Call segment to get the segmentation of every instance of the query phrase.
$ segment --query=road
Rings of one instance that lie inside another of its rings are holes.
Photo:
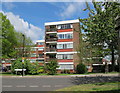
[[[2,80],[2,91],[52,91],[63,88],[75,85],[90,83],[105,82],[107,82],[120,81],[120,77],[116,76],[84,76],[80,77],[74,76],[56,76],[58,77],[53,76],[49,77],[50,76],[44,76],[42,77],[3,77]]]
[[[2,81],[2,88],[3,86],[2,90],[5,91],[50,91],[66,87],[74,85],[71,81],[70,78],[71,77],[63,77],[65,78],[61,77],[39,77],[41,78],[37,77],[32,77],[34,78],[30,77],[28,78],[24,77],[26,78],[22,77],[18,77],[20,78],[3,78]]]

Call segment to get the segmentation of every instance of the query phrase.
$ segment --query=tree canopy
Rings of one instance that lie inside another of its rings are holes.
[[[116,26],[116,17],[119,16],[120,16],[120,3],[116,2],[95,2],[95,0],[93,0],[92,3],[94,7],[94,9],[91,9],[88,3],[86,1],[86,9],[84,9],[84,11],[88,10],[89,12],[89,17],[84,19],[80,19],[81,24],[81,28],[86,32],[87,38],[90,43],[91,44],[93,45],[91,46],[98,46],[102,48],[100,49],[110,49],[112,57],[112,63],[114,66],[114,54],[116,49],[117,51],[118,47],[118,32],[115,30]]]
[[[15,49],[18,48],[23,46],[23,40],[22,33],[15,31],[14,26],[10,23],[9,19],[6,19],[8,18],[4,15],[2,14],[4,13],[0,13],[0,19],[1,27],[0,31],[1,35],[0,39],[2,42],[2,47],[1,45],[2,53],[2,58],[16,58],[16,54],[19,52]],[[32,41],[30,40],[31,39],[25,36],[25,47],[27,44],[27,46],[32,44]]]

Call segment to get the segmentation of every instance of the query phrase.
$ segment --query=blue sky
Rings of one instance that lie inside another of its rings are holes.
[[[2,11],[8,18],[14,26],[16,30],[24,33],[28,36],[34,41],[38,39],[42,39],[44,36],[44,23],[46,22],[50,22],[66,20],[71,20],[76,19],[80,17],[81,18],[87,18],[88,16],[88,11],[83,11],[84,8],[86,8],[85,2],[3,2],[2,5]],[[91,2],[90,5],[92,8]]]

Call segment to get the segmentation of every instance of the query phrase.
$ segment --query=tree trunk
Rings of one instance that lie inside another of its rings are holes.
[[[105,62],[105,73],[108,73],[109,71],[108,62]]]
[[[111,50],[112,54],[112,71],[115,71],[115,61],[114,54],[114,50],[113,45]]]

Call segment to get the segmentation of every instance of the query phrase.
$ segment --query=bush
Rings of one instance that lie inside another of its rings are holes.
[[[39,65],[38,62],[32,63],[30,63],[30,61],[26,59],[24,59],[24,63],[22,63],[22,59],[20,58],[19,58],[13,62],[12,63],[11,70],[13,74],[17,74],[16,73],[15,69],[22,69],[22,68],[26,69],[25,74],[33,74],[31,75],[36,74],[43,73],[44,69],[44,67]],[[19,71],[18,74],[20,74]],[[22,73],[22,72],[21,71],[21,73]]]
[[[56,68],[58,68],[59,67],[56,60],[51,60],[50,62],[46,64],[46,66],[47,74],[52,75],[56,74]]]
[[[85,65],[81,63],[77,65],[76,69],[78,74],[83,74],[87,72],[87,69]]]

